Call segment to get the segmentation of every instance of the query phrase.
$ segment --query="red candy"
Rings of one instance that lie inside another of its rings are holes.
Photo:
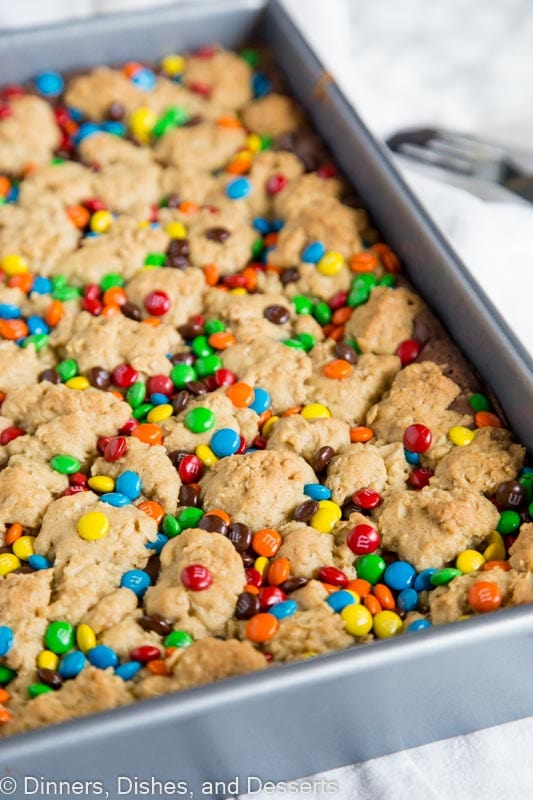
[[[12,111],[10,106],[6,104],[7,105],[0,104],[0,119],[5,119],[11,116],[12,116]]]
[[[426,426],[416,423],[407,427],[404,433],[403,440],[404,447],[411,452],[420,453],[426,452],[431,447],[432,441],[432,435],[430,430]]]
[[[267,442],[267,438],[263,436],[259,435],[254,438],[254,439],[252,443],[255,448],[260,450],[264,450],[266,448]]]
[[[70,486],[62,492],[61,496],[70,496],[82,492],[88,491],[88,487],[80,485],[74,485]]]
[[[209,392],[214,391],[219,388],[218,382],[217,381],[215,375],[207,375],[203,380],[205,385]]]
[[[194,92],[203,96],[208,97],[211,92],[211,87],[203,82],[195,81],[188,84],[188,88]]]
[[[107,461],[112,462],[119,460],[127,451],[128,448],[126,438],[119,436],[117,437],[110,437],[107,443],[105,444],[103,453],[104,457]]]
[[[277,174],[272,176],[267,180],[266,185],[266,190],[269,194],[274,195],[280,192],[287,184],[287,178],[281,174]]]
[[[82,299],[81,305],[82,309],[88,312],[94,316],[98,316],[102,313],[103,309],[103,303],[98,299],[94,298],[88,298],[86,297]]]
[[[140,663],[144,664],[157,659],[161,658],[161,652],[158,647],[151,645],[144,645],[133,649],[129,656],[131,660],[140,662]]]
[[[339,568],[329,566],[331,567],[323,567],[318,570],[318,579],[323,582],[336,586],[345,587],[349,582],[348,577]]]
[[[352,552],[357,555],[364,555],[372,553],[380,546],[381,539],[379,533],[373,526],[365,524],[358,524],[350,532],[347,537],[346,543]]]
[[[434,475],[433,470],[426,468],[421,467],[419,468],[413,469],[409,476],[408,480],[410,485],[416,490],[420,490],[429,484],[430,478]]]
[[[247,447],[247,445],[246,441],[244,437],[240,436],[240,442],[238,450],[237,449],[236,454],[242,454],[246,451]]]
[[[68,476],[69,484],[72,486],[86,486],[88,482],[88,479],[86,475],[80,472],[76,472]]]
[[[201,591],[207,589],[212,583],[212,576],[209,570],[204,566],[200,564],[193,564],[184,568],[181,573],[181,581],[186,588],[195,591]]]
[[[257,588],[261,587],[263,582],[263,578],[260,572],[256,568],[250,567],[245,570],[246,578],[246,583],[256,587]]]
[[[204,468],[202,461],[197,456],[192,454],[187,454],[179,461],[178,471],[181,479],[184,484],[189,484],[197,482],[202,476]]]
[[[119,430],[120,433],[124,435],[130,435],[133,431],[139,425],[138,421],[133,418],[129,418]]]
[[[147,382],[147,391],[148,395],[159,393],[170,397],[174,391],[174,385],[171,379],[167,375],[159,374],[150,377]]]
[[[122,364],[114,369],[112,373],[112,380],[114,384],[120,388],[128,388],[138,380],[139,374],[130,364]]]
[[[377,492],[371,489],[363,488],[356,491],[352,496],[353,502],[362,509],[369,510],[376,508],[382,501],[381,495]]]
[[[84,288],[83,295],[85,299],[91,300],[95,300],[100,299],[101,295],[101,290],[99,286],[95,284],[89,284]]]
[[[398,347],[395,354],[400,358],[402,366],[404,367],[413,362],[418,358],[421,350],[421,344],[416,340],[412,339],[403,341]]]
[[[345,306],[347,302],[348,292],[344,291],[339,291],[331,297],[328,303],[330,309],[334,311],[339,309]]]
[[[287,599],[287,595],[277,586],[270,586],[272,587],[267,587],[261,590],[259,594],[259,600],[261,609],[267,609]]]
[[[163,291],[159,290],[155,290],[147,294],[144,300],[144,305],[149,314],[153,316],[161,316],[165,314],[169,311],[171,304],[169,296]]]
[[[338,173],[337,169],[336,169],[335,165],[331,164],[324,164],[315,172],[320,177],[324,178],[328,178],[335,177]]]
[[[228,369],[220,368],[215,372],[215,376],[217,383],[219,387],[228,386],[232,385],[237,381],[237,377],[234,372]]]
[[[91,198],[84,201],[83,204],[91,214],[95,213],[97,211],[106,209],[106,207],[102,200],[95,198]]]
[[[13,426],[9,426],[3,430],[0,434],[0,445],[6,445],[10,442],[19,437],[25,434],[25,432],[22,428]]]

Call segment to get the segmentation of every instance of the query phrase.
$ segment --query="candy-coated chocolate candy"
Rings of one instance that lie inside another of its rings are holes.
[[[109,667],[116,667],[119,662],[118,656],[116,654],[111,648],[105,645],[97,645],[87,652],[87,657],[90,663],[94,666],[101,669],[106,669]]]
[[[367,488],[363,488],[356,491],[352,496],[352,500],[354,504],[365,510],[372,510],[382,503],[382,497],[377,491]]]
[[[413,583],[416,575],[416,571],[412,565],[405,561],[398,560],[388,565],[383,576],[384,583],[395,591],[401,591],[410,587]]]
[[[210,446],[215,455],[221,458],[235,454],[239,449],[241,443],[239,434],[234,430],[230,428],[222,428],[215,432],[210,441]]]
[[[204,566],[200,564],[193,564],[184,568],[181,573],[181,581],[186,588],[192,591],[202,591],[209,588],[213,581],[210,571]]]
[[[244,198],[248,196],[252,190],[252,186],[249,180],[243,177],[239,177],[229,182],[226,187],[226,194],[230,199],[235,200]]]
[[[76,642],[78,647],[82,652],[86,652],[96,646],[96,636],[92,628],[88,624],[82,623],[76,627]]]
[[[475,432],[463,426],[453,426],[448,432],[448,437],[453,444],[457,446],[467,446],[475,439]]]
[[[407,632],[414,632],[426,629],[431,627],[431,621],[421,618],[410,623],[407,629]]]
[[[121,664],[115,668],[115,675],[121,678],[125,681],[132,680],[135,676],[141,669],[143,665],[139,662],[133,661],[128,661]]]
[[[49,624],[45,633],[44,641],[46,648],[54,653],[61,655],[66,653],[73,649],[75,641],[75,630],[73,625],[66,621],[54,621]]]
[[[430,582],[432,586],[437,586],[446,585],[451,582],[454,578],[458,577],[462,574],[460,570],[453,568],[449,567],[436,570],[430,577]]]
[[[262,643],[271,639],[277,631],[279,624],[278,620],[272,613],[266,612],[261,612],[248,620],[246,627],[246,636],[251,641],[257,643]]]
[[[133,649],[129,655],[130,659],[144,664],[161,657],[161,652],[159,648],[153,645],[143,645]]]
[[[12,553],[6,552],[4,553],[0,553],[0,576],[4,576],[20,568],[21,567],[21,563],[18,557]]]
[[[459,554],[456,560],[456,567],[463,573],[468,573],[477,571],[481,569],[485,562],[485,556],[476,550],[468,549]]]
[[[373,628],[375,635],[379,638],[390,638],[397,635],[403,631],[403,623],[401,617],[393,611],[385,610],[384,611],[378,612],[373,619]]]
[[[500,607],[503,599],[501,591],[497,584],[490,581],[479,581],[469,588],[467,595],[468,603],[474,611],[481,613],[492,611]]]
[[[304,485],[304,494],[316,501],[325,500],[330,500],[332,494],[330,489],[324,485],[319,483],[309,484]]]
[[[102,538],[108,534],[110,530],[110,522],[106,515],[101,512],[96,511],[92,511],[81,516],[77,524],[77,529],[81,538],[87,541],[96,541]]]
[[[340,613],[345,627],[346,632],[355,637],[366,636],[372,629],[374,620],[371,614],[366,607],[359,604],[350,604],[343,608]]]
[[[345,587],[349,581],[348,577],[339,569],[330,565],[329,567],[321,567],[318,571],[317,578],[322,582],[336,586]]]
[[[208,431],[214,427],[215,423],[215,415],[212,410],[206,407],[196,407],[187,413],[184,420],[184,424],[187,429],[194,433],[203,433]]]
[[[301,255],[301,261],[309,263],[317,263],[324,255],[326,251],[325,247],[323,243],[319,241],[314,241],[305,247]]]
[[[420,572],[416,577],[413,584],[413,588],[418,592],[430,590],[433,586],[431,582],[431,577],[437,572],[436,568],[429,568]]]
[[[368,581],[370,584],[375,585],[381,578],[386,568],[386,564],[383,558],[374,553],[373,554],[365,555],[359,558],[355,565],[358,578]]]
[[[278,620],[285,619],[293,615],[297,610],[298,606],[295,600],[289,599],[270,607],[269,612],[271,614]]]
[[[80,461],[74,457],[66,454],[60,454],[53,457],[50,461],[51,468],[57,472],[68,475],[78,472],[81,467]]]
[[[115,487],[117,492],[127,496],[131,500],[135,500],[140,496],[142,489],[142,481],[139,473],[131,470],[127,470],[120,474],[117,479]]]
[[[131,499],[125,495],[121,493],[117,492],[108,492],[110,493],[105,493],[100,496],[100,501],[109,505],[119,508],[124,507],[131,504]]]
[[[13,645],[14,641],[14,635],[13,631],[11,627],[6,625],[0,625],[0,657],[6,656],[10,651]]]
[[[501,513],[497,528],[498,533],[505,535],[511,534],[518,530],[521,524],[521,517],[516,511],[510,510],[506,510]]]
[[[408,426],[404,432],[403,439],[403,443],[406,450],[418,453],[424,453],[431,447],[432,441],[432,435],[430,430],[425,426],[416,422],[415,424]]]
[[[80,650],[75,650],[64,655],[58,667],[58,671],[62,678],[68,679],[70,678],[74,678],[82,671],[86,664],[86,657]]]
[[[188,632],[181,630],[174,630],[165,637],[164,642],[164,647],[175,647],[182,648],[190,646],[194,641],[192,636]]]
[[[353,592],[344,590],[340,590],[329,595],[325,602],[336,612],[339,613],[348,606],[356,604],[358,602]]]
[[[407,588],[399,592],[397,599],[397,604],[398,608],[405,612],[413,611],[417,608],[418,602],[418,593],[412,588]]]
[[[133,569],[125,572],[122,576],[120,586],[124,588],[127,588],[134,592],[138,597],[142,597],[152,583],[151,579],[147,572],[137,569]]]
[[[380,546],[381,538],[377,530],[374,526],[366,524],[358,524],[350,531],[347,537],[346,542],[351,551],[357,555],[364,555],[372,553]]]

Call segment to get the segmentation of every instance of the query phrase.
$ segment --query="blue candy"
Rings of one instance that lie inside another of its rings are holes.
[[[116,481],[115,486],[116,492],[125,496],[130,500],[135,500],[140,496],[142,488],[142,483],[140,475],[136,471],[127,470],[119,475]]]
[[[412,622],[407,628],[407,632],[413,632],[425,629],[431,627],[431,622],[425,619],[419,619]]]
[[[410,451],[404,448],[404,452],[405,458],[408,463],[413,466],[418,466],[420,463],[420,456],[417,452]]]
[[[79,122],[83,119],[84,115],[84,113],[80,110],[74,107],[69,106],[67,109],[69,115],[73,121]]]
[[[41,295],[47,294],[51,293],[53,288],[52,283],[49,279],[43,276],[36,276],[33,281],[31,291]]]
[[[0,657],[6,656],[9,652],[13,646],[14,638],[13,630],[8,626],[0,626]]]
[[[138,70],[132,75],[131,80],[137,87],[144,91],[150,91],[154,89],[156,85],[156,77],[152,70],[147,68],[143,68]]]
[[[327,487],[319,483],[314,483],[310,484],[304,484],[304,494],[314,500],[320,501],[321,500],[328,500],[331,498],[332,494],[331,490]]]
[[[138,673],[142,667],[141,663],[137,661],[129,661],[123,663],[115,669],[115,674],[121,678],[125,681],[131,680]]]
[[[38,316],[34,315],[28,317],[26,321],[30,332],[30,334],[46,334],[50,332],[50,329],[45,320]]]
[[[307,246],[303,251],[301,257],[302,261],[308,263],[317,263],[322,257],[326,251],[326,249],[322,242],[316,241]]]
[[[103,494],[99,497],[100,501],[110,505],[118,508],[126,506],[131,503],[131,499],[124,494],[116,492],[111,492]]]
[[[90,663],[94,666],[101,669],[105,669],[109,667],[116,667],[119,662],[118,656],[116,654],[111,648],[104,645],[98,645],[88,650],[87,657]]]
[[[297,610],[297,605],[296,601],[292,600],[286,600],[268,608],[269,612],[278,619],[283,619],[292,616]]]
[[[35,80],[35,85],[38,91],[43,95],[50,97],[56,97],[60,95],[64,88],[64,81],[60,74],[50,71],[46,72],[43,72],[38,75]]]
[[[74,137],[74,142],[77,146],[86,138],[99,132],[101,128],[98,124],[91,122],[86,122],[81,124],[79,128]]]
[[[282,219],[275,219],[271,224],[271,228],[273,232],[278,232],[284,227],[285,221]]]
[[[229,456],[236,453],[240,446],[240,437],[238,433],[232,429],[228,428],[221,428],[211,437],[210,446],[212,450],[217,457],[222,457]]]
[[[412,588],[407,588],[400,592],[397,598],[397,607],[406,612],[412,611],[416,609],[418,604],[418,593]]]
[[[351,592],[344,590],[340,590],[333,593],[327,598],[326,602],[335,612],[339,613],[346,607],[355,603],[356,601],[354,596]]]
[[[410,587],[415,579],[416,571],[412,565],[404,561],[396,561],[388,565],[383,576],[384,583],[390,588],[397,591],[401,591]]]
[[[125,136],[126,132],[126,128],[124,124],[118,121],[104,121],[101,127],[105,132],[121,137]]]
[[[86,657],[81,651],[75,650],[63,656],[58,667],[59,674],[64,678],[74,678],[82,671],[86,664]]]
[[[22,315],[20,308],[14,304],[2,303],[0,306],[0,319],[19,319]]]
[[[271,398],[269,393],[264,389],[257,386],[254,390],[254,396],[253,401],[249,407],[254,411],[259,414],[261,414],[270,408],[271,404]]]
[[[226,195],[231,199],[235,200],[244,198],[250,194],[252,188],[249,180],[244,177],[239,177],[229,182],[226,187]]]
[[[270,81],[266,75],[262,73],[258,72],[253,75],[252,81],[252,88],[254,96],[258,98],[264,96],[270,92],[272,87]]]
[[[16,186],[12,186],[9,192],[6,197],[7,202],[12,203],[16,202],[18,200],[20,192],[20,188],[17,184]]]
[[[127,588],[134,592],[138,597],[142,597],[148,588],[152,583],[150,576],[142,570],[132,569],[124,573],[121,578],[120,587]]]
[[[437,570],[434,568],[429,568],[420,572],[416,577],[414,582],[413,587],[417,592],[432,590],[434,588],[430,581],[431,577]]]
[[[37,554],[32,554],[28,559],[28,564],[32,569],[37,570],[47,569],[51,567],[51,563],[49,561],[45,556]]]
[[[262,217],[256,217],[253,221],[253,226],[260,234],[265,235],[269,233],[271,229],[271,224],[266,218]]]
[[[169,398],[165,395],[161,393],[152,393],[149,398],[149,402],[153,405],[160,405],[165,404],[169,402]]]
[[[162,533],[158,533],[156,539],[152,542],[147,543],[145,546],[148,550],[149,549],[154,551],[159,554],[168,541],[168,537]]]

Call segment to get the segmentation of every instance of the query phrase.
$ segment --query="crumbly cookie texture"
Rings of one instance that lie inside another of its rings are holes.
[[[355,309],[346,326],[346,334],[356,340],[362,351],[380,354],[394,354],[400,343],[411,338],[413,327],[413,322],[422,307],[421,300],[412,292],[402,287],[391,289],[384,287],[377,287],[372,291],[369,301]]]
[[[250,129],[261,135],[266,135],[275,137],[287,132],[296,131],[302,123],[303,116],[300,110],[291,98],[271,91],[270,95],[252,101],[244,108],[242,116],[244,124]]]
[[[10,205],[0,206],[0,258],[16,253],[27,260],[30,270],[36,274],[49,275],[57,261],[63,264],[67,257],[74,254],[81,235],[68,218],[60,204],[55,203],[48,205],[33,205],[29,207]],[[32,233],[31,238],[27,234],[29,229]]]
[[[347,446],[340,453],[331,460],[328,466],[325,484],[332,492],[332,499],[341,506],[356,489],[364,487],[376,490],[384,497],[391,493],[405,488],[408,475],[408,470],[401,445],[395,444],[380,447],[370,444],[355,443]]]
[[[138,308],[144,310],[144,316],[150,316],[144,307],[144,300],[151,291],[164,291],[171,301],[169,311],[160,317],[163,322],[177,327],[184,324],[191,317],[200,313],[203,309],[203,295],[207,287],[202,272],[193,269],[177,270],[169,268],[161,268],[156,271],[152,270],[140,270],[127,285],[127,296],[130,301],[136,304]]]
[[[164,135],[155,148],[155,157],[163,164],[178,167],[185,167],[208,170],[216,170],[222,168],[240,147],[244,145],[245,135],[243,128],[223,127],[214,122],[207,121],[191,127],[177,128]]]
[[[247,63],[232,52],[220,50],[210,58],[192,57],[187,60],[184,76],[185,84],[192,88],[198,84],[205,86],[210,98],[214,104],[224,109],[237,110],[242,108],[251,98],[251,70]]]
[[[327,446],[332,447],[334,451],[341,451],[350,444],[350,429],[347,423],[335,417],[314,419],[308,420],[299,415],[293,415],[279,419],[273,428],[267,444],[267,449],[282,450],[287,450],[305,458],[308,462],[312,462],[314,456],[319,449]]]
[[[38,97],[24,96],[13,98],[8,105],[9,113],[0,120],[0,172],[6,172],[10,174],[20,174],[27,166],[44,164],[50,159],[55,149],[60,144],[61,134],[56,122],[50,105]]]

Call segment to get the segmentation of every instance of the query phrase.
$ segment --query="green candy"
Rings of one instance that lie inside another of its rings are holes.
[[[59,454],[51,458],[49,464],[53,470],[61,474],[70,475],[78,472],[81,468],[81,464],[79,460],[72,456],[67,454]]]
[[[372,585],[378,583],[386,568],[386,564],[383,558],[377,554],[370,554],[360,557],[357,561],[355,565],[357,577],[367,581]]]
[[[177,106],[169,106],[159,118],[153,128],[152,133],[154,137],[158,138],[165,134],[170,129],[184,124],[189,118],[189,114],[184,107]]]
[[[137,381],[131,385],[127,391],[126,395],[126,399],[128,403],[132,408],[136,408],[144,402],[146,395],[146,385],[141,381]]]
[[[461,576],[463,573],[458,569],[449,567],[447,568],[443,568],[438,570],[430,576],[430,583],[434,586],[438,586],[445,585],[449,583],[455,578]]]
[[[170,376],[176,388],[181,389],[185,387],[188,383],[197,379],[197,372],[193,366],[186,364],[176,364],[171,371]]]
[[[359,275],[353,279],[351,285],[351,289],[355,289],[364,288],[369,291],[377,285],[377,280],[375,276],[371,273],[364,273]]]
[[[65,382],[71,378],[78,375],[78,367],[77,362],[73,359],[65,359],[57,364],[55,368],[60,377],[62,382]]]
[[[177,520],[181,530],[183,530],[196,527],[204,513],[201,509],[194,507],[187,507],[178,515]]]
[[[332,311],[328,304],[323,301],[315,303],[313,307],[312,313],[314,317],[319,324],[323,326],[329,324],[331,321],[332,315]]]
[[[143,403],[133,409],[132,413],[133,419],[140,420],[144,418],[154,406],[150,403]]]
[[[391,288],[396,285],[396,277],[392,274],[388,273],[378,280],[378,285],[387,287]]]
[[[144,260],[144,266],[155,266],[162,267],[166,262],[167,257],[165,253],[153,252],[147,255]]]
[[[0,685],[4,685],[8,683],[15,678],[17,674],[15,670],[13,670],[8,667],[4,665],[0,665]]]
[[[313,301],[309,298],[304,295],[295,295],[292,300],[295,310],[298,315],[306,314],[307,315],[311,314],[313,310]]]
[[[27,337],[22,343],[22,348],[25,348],[31,344],[33,344],[36,352],[40,352],[43,348],[47,346],[49,339],[49,335],[44,333],[39,334],[34,334]]]
[[[184,424],[187,429],[194,433],[203,433],[212,429],[215,423],[215,414],[209,408],[203,407],[198,407],[189,411],[186,415],[184,420]]]
[[[510,510],[506,510],[501,513],[499,521],[496,530],[502,535],[506,535],[514,533],[520,527],[521,521],[521,517],[516,511]]]
[[[259,65],[261,60],[261,55],[259,51],[253,48],[244,48],[240,53],[240,57],[244,60],[255,70]]]
[[[264,243],[262,239],[258,237],[253,243],[251,249],[251,255],[252,259],[257,259],[261,254],[264,248]]]
[[[175,630],[166,636],[163,643],[165,647],[178,647],[182,648],[191,645],[194,641],[192,636],[185,631]]]
[[[475,412],[484,411],[491,411],[492,409],[490,402],[485,394],[479,393],[474,393],[470,398],[469,402],[471,407]]]
[[[51,687],[43,683],[33,683],[27,686],[27,691],[29,698],[34,698],[40,695],[46,694],[52,692],[53,690]]]
[[[296,335],[295,339],[301,342],[306,352],[310,351],[314,347],[316,343],[315,337],[311,334],[304,332]]]
[[[520,477],[519,482],[525,489],[527,494],[527,500],[529,504],[533,498],[533,473],[526,473]],[[529,510],[530,516],[533,509],[531,507]]]
[[[173,538],[181,533],[181,528],[176,518],[173,515],[167,514],[162,518],[161,528],[163,533],[169,538]]]
[[[104,292],[111,288],[116,287],[121,287],[125,285],[125,280],[121,274],[117,273],[108,273],[104,275],[100,283],[100,287]]]
[[[211,354],[197,359],[195,363],[195,368],[198,376],[203,377],[214,374],[219,369],[223,367],[223,363],[220,357],[214,354]]]
[[[205,323],[204,328],[206,335],[209,336],[215,333],[222,332],[226,331],[226,324],[221,320],[215,319],[209,321]]]
[[[214,351],[212,347],[208,344],[207,337],[203,335],[199,335],[194,338],[191,343],[191,348],[193,352],[198,358],[205,357],[211,355]]]
[[[52,295],[53,299],[56,299],[62,302],[66,302],[77,299],[81,294],[81,290],[75,287],[65,286],[53,290]]]
[[[355,289],[351,289],[348,295],[347,301],[347,305],[352,308],[359,306],[367,302],[369,297],[369,290],[363,287]]]
[[[262,151],[267,150],[271,148],[273,143],[273,138],[270,136],[265,134],[265,135],[260,136],[261,142],[261,149]]]
[[[53,157],[50,163],[53,165],[59,165],[65,163],[65,159],[58,157]]]
[[[349,346],[358,354],[362,354],[362,351],[356,340],[352,339],[348,339],[350,340],[345,340],[345,344]]]
[[[60,274],[51,278],[52,289],[55,290],[67,286],[67,280],[66,275]]]
[[[46,648],[50,650],[56,654],[61,655],[66,653],[73,649],[75,642],[75,627],[66,621],[54,621],[48,625],[44,640]]]
[[[292,338],[288,338],[290,339],[283,340],[283,344],[294,349],[305,351],[305,348],[303,343],[298,339]]]

